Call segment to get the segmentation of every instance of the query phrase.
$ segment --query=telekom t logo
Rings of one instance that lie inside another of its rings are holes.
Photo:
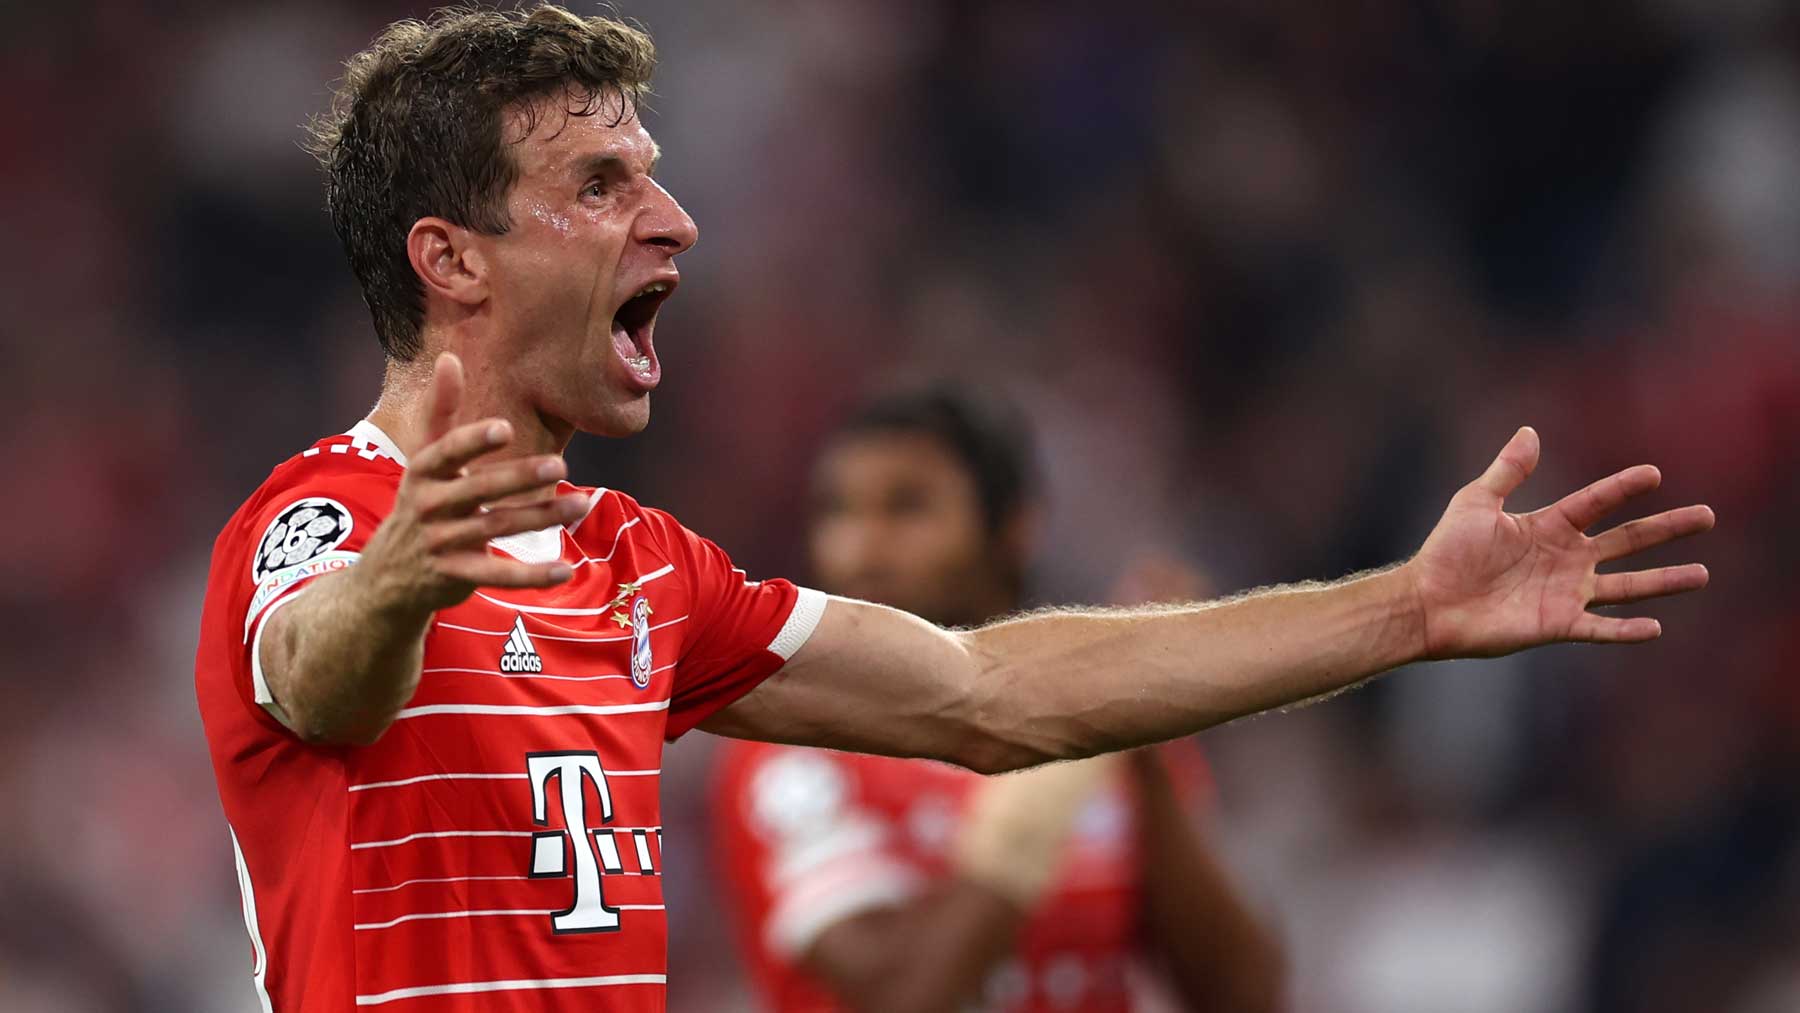
[[[599,824],[612,821],[613,809],[605,774],[596,751],[528,753],[528,773],[532,787],[535,824],[548,826],[549,785],[552,779],[559,781],[559,802],[566,830],[534,832],[531,878],[563,877],[569,872],[568,854],[573,854],[574,897],[569,909],[552,915],[554,933],[617,931],[621,925],[619,911],[605,904],[601,881],[601,858],[596,849],[612,849],[608,869],[617,865],[616,846],[609,831],[601,844],[598,832],[590,827],[583,782],[593,783],[600,803]]]

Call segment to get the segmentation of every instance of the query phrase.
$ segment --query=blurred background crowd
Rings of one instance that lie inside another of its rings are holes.
[[[1545,463],[1519,503],[1530,508],[1595,475],[1650,459],[1667,478],[1646,509],[1710,501],[1721,529],[1681,551],[1712,566],[1709,592],[1660,607],[1665,640],[1639,649],[1564,648],[1493,663],[1421,667],[1333,702],[1203,735],[1220,787],[1209,828],[1289,946],[1295,1009],[1315,1013],[1800,1010],[1800,351],[1800,9],[1785,0],[1210,0],[1188,3],[633,0],[663,52],[650,128],[666,152],[661,176],[703,231],[657,334],[666,373],[649,432],[630,443],[576,442],[575,480],[623,488],[721,542],[754,574],[805,577],[798,492],[821,433],[867,394],[907,377],[956,376],[1007,391],[1039,425],[1052,517],[1032,585],[1041,602],[1102,599],[1131,568],[1171,560],[1201,568],[1220,591],[1372,567],[1412,551],[1446,500],[1524,422],[1544,435]],[[7,4],[0,40],[0,329],[8,421],[0,437],[4,649],[0,656],[0,1008],[12,1012],[250,1010],[249,948],[191,685],[197,616],[212,537],[275,463],[368,410],[381,359],[298,138],[344,58],[418,3],[173,3]],[[665,776],[674,1010],[743,1009],[705,858],[704,735],[672,746]]]

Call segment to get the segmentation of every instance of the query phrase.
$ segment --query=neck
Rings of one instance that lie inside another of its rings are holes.
[[[429,389],[433,363],[440,350],[456,351],[464,361],[465,387],[455,425],[500,418],[512,424],[515,439],[495,454],[495,458],[564,453],[574,432],[572,425],[544,416],[536,410],[530,398],[507,385],[506,372],[469,355],[461,343],[426,342],[427,351],[408,361],[388,360],[380,398],[367,418],[389,436],[409,460],[433,440],[429,428]]]

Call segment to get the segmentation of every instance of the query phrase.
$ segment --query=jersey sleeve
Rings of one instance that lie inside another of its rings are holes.
[[[751,581],[717,544],[692,532],[663,511],[645,509],[646,522],[660,540],[689,590],[689,628],[676,669],[666,733],[671,742],[754,688],[780,668],[810,637],[825,609],[826,595],[782,580]]]
[[[396,479],[378,472],[332,473],[322,468],[302,468],[273,479],[223,533],[215,552],[216,565],[209,594],[223,593],[228,601],[233,633],[239,635],[234,649],[239,688],[259,710],[274,702],[260,664],[260,640],[270,617],[299,597],[317,578],[352,566],[392,505]]]
[[[862,912],[903,903],[921,892],[928,877],[901,845],[903,829],[887,811],[873,802],[859,760],[847,754],[815,749],[734,743],[727,751],[728,774],[720,780],[715,801],[717,845],[750,942],[771,962],[790,965],[798,961],[828,927]]]

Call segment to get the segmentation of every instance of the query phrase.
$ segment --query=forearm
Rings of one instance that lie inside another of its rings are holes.
[[[892,609],[834,598],[809,640],[777,675],[706,723],[709,731],[746,738],[947,760],[987,773],[1169,740],[1243,716],[1331,694],[1401,664],[1424,658],[1492,657],[1552,642],[1636,643],[1659,637],[1661,625],[1649,617],[1604,616],[1589,610],[1702,588],[1709,576],[1699,564],[1603,574],[1597,566],[1712,527],[1714,514],[1703,505],[1664,512],[1589,537],[1584,532],[1629,498],[1657,487],[1661,475],[1649,466],[1628,469],[1530,514],[1508,514],[1502,503],[1537,463],[1537,436],[1523,428],[1482,477],[1459,491],[1418,554],[1400,567],[1331,584],[1277,588],[1218,603],[1131,611],[1042,613],[964,633],[949,633]]]
[[[1130,610],[1039,613],[960,634],[970,664],[971,724],[987,731],[971,765],[984,770],[1004,770],[1055,759],[1090,755],[1172,739],[1244,716],[1334,693],[1422,655],[1422,624],[1406,571],[1392,568],[1330,584],[1276,588],[1216,603]]]
[[[1013,775],[984,779],[969,796],[947,856],[951,873],[930,891],[906,903],[845,920],[827,930],[812,949],[809,962],[856,1009],[865,1013],[926,1013],[958,1009],[975,996],[990,969],[1010,952],[1025,913],[1036,909],[1053,885],[1077,816],[1102,782],[1118,770],[1117,760],[1104,758],[1075,763],[1052,765]]]
[[[1131,756],[1140,796],[1141,867],[1146,870],[1143,915],[1146,933],[1169,979],[1189,1007],[1257,1013],[1279,1009],[1284,989],[1284,958],[1279,945],[1244,904],[1226,872],[1216,861],[1190,816],[1178,800],[1160,759],[1147,752]]]
[[[834,597],[813,635],[779,673],[701,726],[714,734],[889,755],[935,758],[988,774],[1130,748],[1184,736],[1238,717],[1326,695],[1421,656],[1421,621],[1407,571],[1396,568],[1329,584],[1275,588],[1219,602],[1122,610],[1043,612],[961,633],[945,631],[903,611]]]
[[[277,706],[291,729],[310,742],[367,745],[379,737],[416,690],[420,676],[424,638],[433,613],[401,604],[400,596],[385,592],[355,568],[321,578],[272,616],[260,644],[262,669]]]
[[[977,995],[992,968],[1011,953],[1023,915],[1014,903],[980,884],[954,878],[904,906],[859,914],[827,929],[807,953],[805,963],[847,1007],[860,1013],[939,1013],[960,1009]]]

